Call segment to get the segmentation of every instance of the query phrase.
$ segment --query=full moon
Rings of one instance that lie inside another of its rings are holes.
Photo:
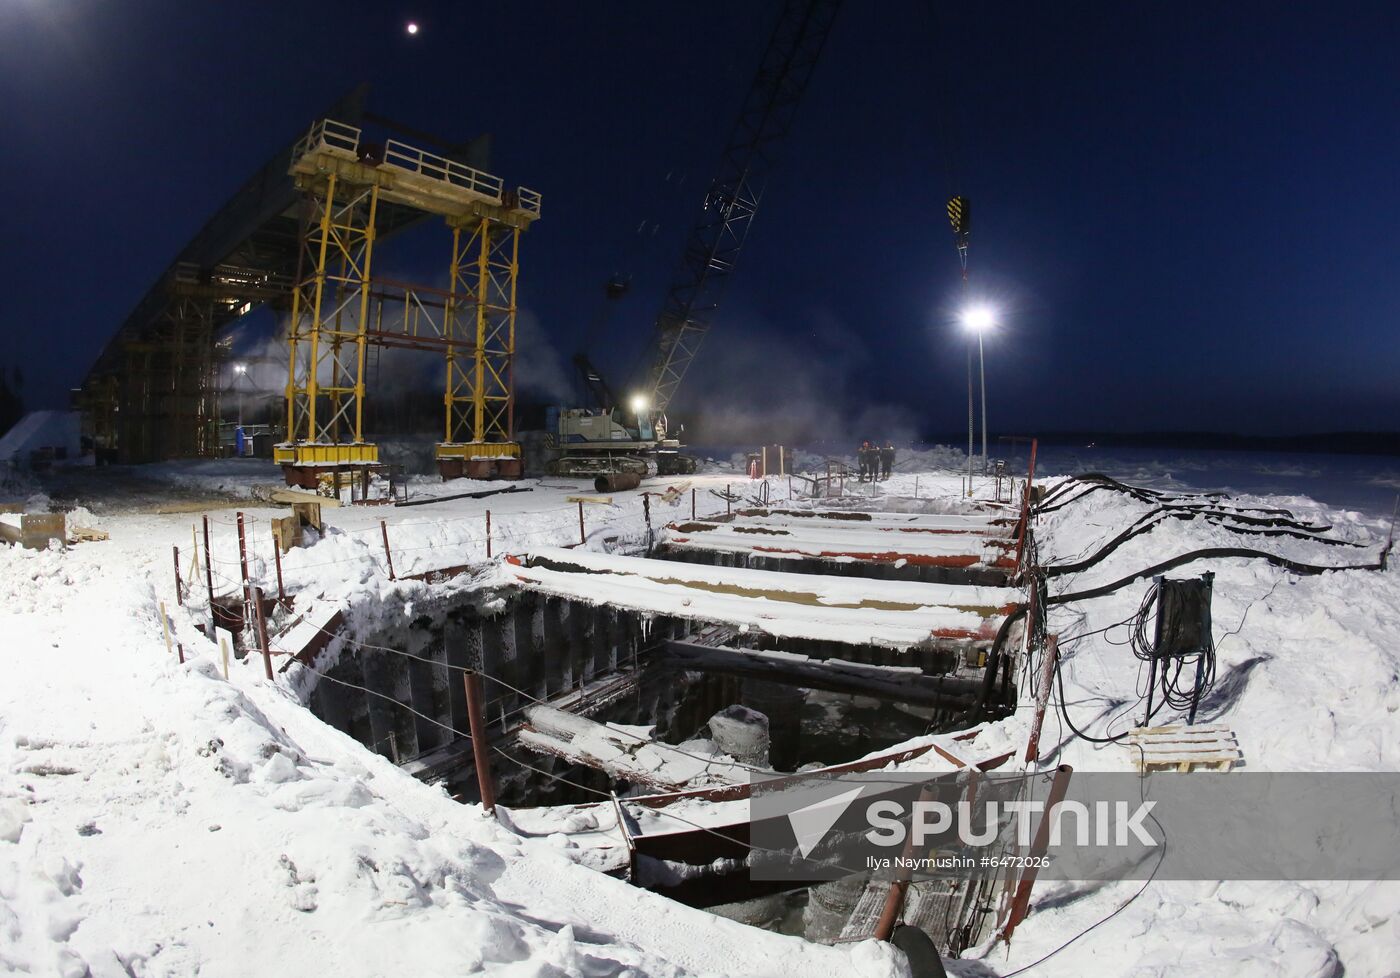
[[[419,25],[415,22],[409,22],[406,26],[406,32],[410,35],[414,35],[418,33],[419,29]]]

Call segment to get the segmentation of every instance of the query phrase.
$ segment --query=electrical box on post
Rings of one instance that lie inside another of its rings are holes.
[[[1150,653],[1146,723],[1151,720],[1153,693],[1160,675],[1163,700],[1171,708],[1188,710],[1187,724],[1193,724],[1202,695],[1214,682],[1215,664],[1211,614],[1213,573],[1207,572],[1199,578],[1176,580],[1157,577],[1152,595],[1157,608],[1155,636]],[[1188,677],[1183,685],[1183,671]]]
[[[1179,657],[1207,654],[1212,649],[1211,630],[1211,603],[1213,574],[1208,572],[1199,578],[1178,580],[1160,579],[1158,585],[1155,653],[1158,658]]]

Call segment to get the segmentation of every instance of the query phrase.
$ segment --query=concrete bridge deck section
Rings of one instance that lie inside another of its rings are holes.
[[[993,528],[987,525],[983,532],[958,531],[952,523],[940,532],[916,532],[920,530],[937,531],[939,526],[893,526],[832,519],[771,523],[769,517],[737,516],[730,520],[691,520],[670,524],[662,530],[657,543],[668,550],[693,550],[754,555],[952,568],[993,568],[1008,571],[1015,567],[1014,540],[1001,534],[987,535]]]
[[[1007,538],[1014,536],[1018,520],[1014,517],[1000,514],[940,514],[881,512],[835,509],[745,509],[736,511],[732,521],[738,524],[792,528],[820,529],[827,528],[878,530],[895,532],[965,534]]]
[[[1019,591],[1001,587],[964,586],[773,572],[569,550],[537,550],[509,565],[506,571],[528,590],[610,605],[641,613],[732,624],[742,633],[764,634],[777,638],[904,650],[938,641],[990,641],[1019,599]]]

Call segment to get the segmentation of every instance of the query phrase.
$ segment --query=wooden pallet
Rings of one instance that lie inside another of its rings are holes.
[[[1193,725],[1175,724],[1153,728],[1137,728],[1131,731],[1125,746],[1133,752],[1135,764],[1139,771],[1175,771],[1184,773],[1197,770],[1228,771],[1243,760],[1233,730],[1222,724],[1205,724]]]

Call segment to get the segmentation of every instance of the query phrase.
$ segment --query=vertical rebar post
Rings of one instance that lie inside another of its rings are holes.
[[[205,556],[205,571],[207,591],[209,606],[209,615],[210,639],[214,641],[216,624],[215,614],[214,595],[212,584],[212,557],[210,549],[209,521],[208,515],[203,515],[203,532]]]
[[[266,677],[269,681],[274,679],[266,621],[263,609],[263,597],[261,589],[257,587],[250,587],[249,591],[252,599],[253,612],[256,624],[257,639],[264,660]]]
[[[278,589],[278,600],[280,606],[287,607],[287,600],[285,590],[281,557],[281,544],[275,531],[273,537],[273,547],[276,569]]]
[[[1065,797],[1073,769],[1068,765],[1060,765],[1056,771],[1033,842],[1027,867],[1017,885],[1007,920],[999,936],[1001,940],[1009,942],[1015,928],[1025,917],[1028,911],[1031,892],[1038,873],[1037,864],[1048,848],[1051,823],[1058,807]]]
[[[396,579],[387,531],[387,524],[385,520],[380,521],[389,578],[392,581]]]
[[[495,799],[494,786],[489,759],[486,727],[482,710],[482,694],[480,673],[475,670],[468,670],[463,673],[473,754],[482,806],[489,815],[495,816]]]

